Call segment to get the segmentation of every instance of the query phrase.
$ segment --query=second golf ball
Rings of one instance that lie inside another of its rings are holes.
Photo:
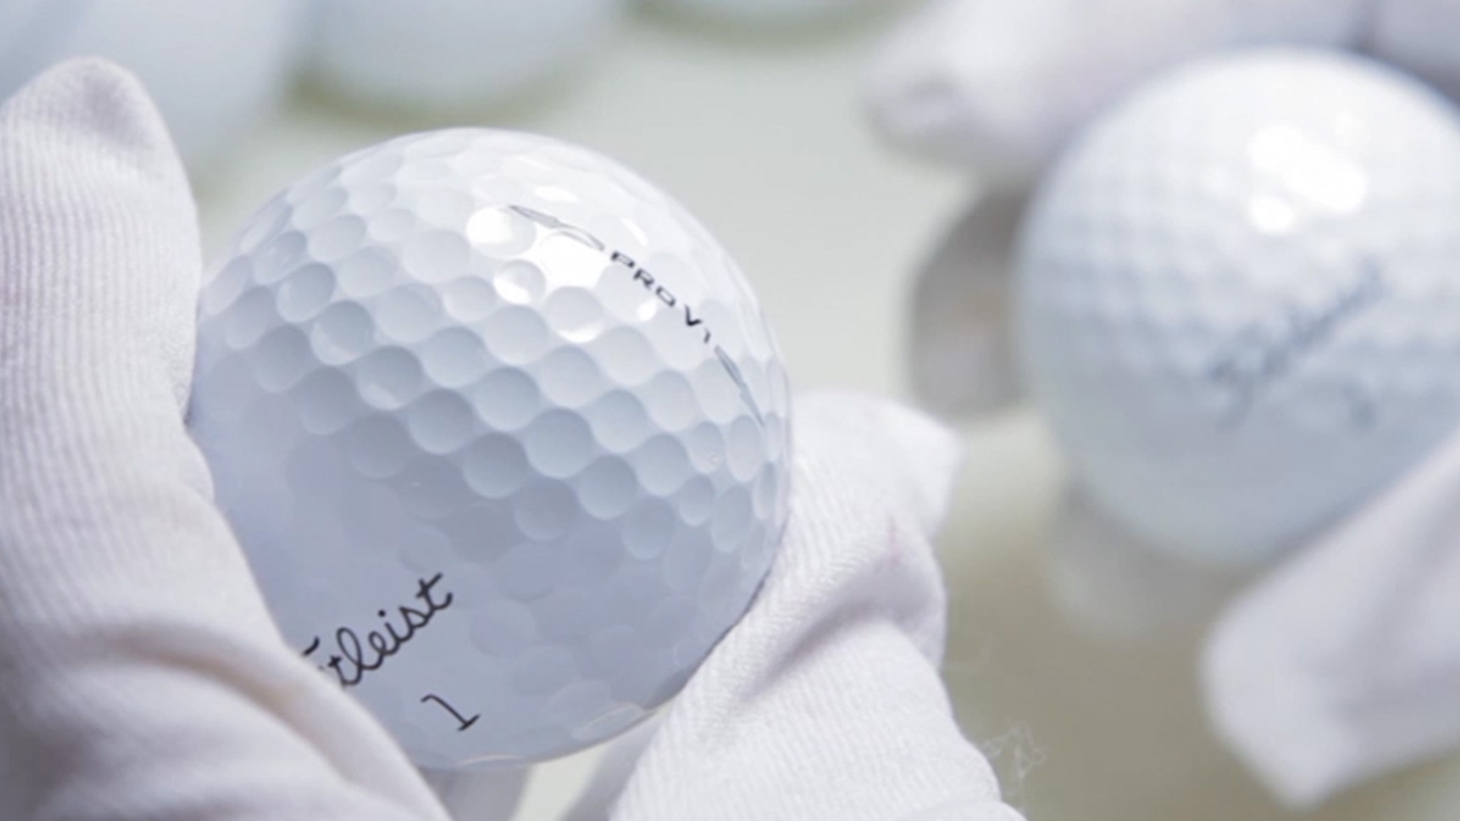
[[[1097,121],[1063,158],[1036,196],[1023,236],[1016,322],[1029,386],[1065,444],[1076,479],[1091,499],[1152,544],[1208,560],[1246,562],[1269,558],[1360,504],[1411,465],[1460,421],[1460,119],[1445,101],[1397,72],[1361,58],[1317,51],[1266,50],[1202,60],[1152,83]]]
[[[569,753],[624,731],[674,694],[748,606],[770,564],[785,519],[789,469],[788,386],[774,340],[741,272],[706,230],[675,202],[619,165],[579,147],[524,134],[466,128],[404,137],[358,152],[311,175],[267,205],[241,234],[203,292],[199,357],[190,424],[214,471],[219,502],[232,521],[285,637],[329,678],[364,701],[424,768],[459,769],[513,765]]]

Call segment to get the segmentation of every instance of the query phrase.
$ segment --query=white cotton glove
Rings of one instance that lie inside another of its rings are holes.
[[[1460,428],[1426,460],[1354,517],[1313,542],[1234,603],[1217,626],[1206,652],[1204,677],[1210,709],[1220,733],[1281,798],[1295,807],[1308,807],[1369,778],[1460,747],[1460,507],[1460,433]]]
[[[1085,121],[1153,72],[1211,49],[1279,42],[1336,46],[1354,44],[1364,28],[1367,0],[939,0],[890,35],[874,59],[866,86],[872,123],[893,142],[918,153],[970,167],[1003,181],[1027,182]]]
[[[64,65],[36,81],[0,107],[0,818],[126,821],[191,819],[443,819],[445,812],[387,735],[351,700],[288,649],[273,627],[229,528],[213,506],[207,469],[184,429],[182,414],[192,362],[196,295],[201,266],[196,220],[186,178],[157,114],[133,79],[104,63],[84,61]]]
[[[1017,821],[1019,814],[1003,804],[987,761],[959,734],[937,672],[944,645],[946,601],[930,538],[943,516],[959,458],[959,446],[950,433],[910,410],[852,395],[822,394],[803,398],[796,407],[794,440],[798,456],[792,486],[791,516],[778,560],[752,609],[718,646],[655,726],[619,741],[573,821],[713,821],[739,819],[834,819],[838,821]]]
[[[211,503],[208,473],[182,422],[193,353],[193,315],[200,265],[195,215],[182,170],[155,111],[131,77],[104,63],[83,60],[54,69],[0,108],[0,818],[80,821],[359,820],[444,821],[447,812],[372,717],[281,642],[226,524]],[[957,450],[949,436],[922,418],[874,400],[825,395],[804,400],[798,409],[796,491],[785,550],[755,606],[656,724],[637,731],[620,749],[647,746],[642,757],[611,756],[595,810],[620,819],[1018,819],[1000,801],[987,762],[959,735],[936,671],[943,640],[944,600],[929,541],[949,489]],[[510,811],[521,773],[485,778],[435,776],[433,783],[462,821],[481,821]]]

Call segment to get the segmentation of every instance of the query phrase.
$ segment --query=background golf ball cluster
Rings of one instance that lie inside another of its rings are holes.
[[[329,92],[362,107],[441,111],[499,104],[579,62],[609,37],[635,0],[219,0],[0,0],[0,98],[46,67],[70,56],[93,55],[111,58],[136,72],[154,95],[192,172],[204,172],[271,114],[302,72]],[[762,26],[802,22],[842,11],[862,0],[643,0],[670,13],[718,25]]]
[[[1055,430],[1070,460],[1076,490],[1133,538],[1157,550],[1208,563],[1252,565],[1274,560],[1363,503],[1425,455],[1460,419],[1460,388],[1449,376],[1460,353],[1455,273],[1460,117],[1444,94],[1460,91],[1460,62],[1435,44],[1460,30],[1460,5],[1422,0],[1316,3],[1300,0],[1255,4],[1208,0],[1186,3],[1032,0],[1022,5],[949,1],[910,23],[883,46],[869,91],[874,122],[888,138],[912,151],[970,167],[996,190],[1029,189],[1009,266],[1012,282],[1009,341],[995,330],[978,343],[986,360],[1015,351],[1012,369]]]

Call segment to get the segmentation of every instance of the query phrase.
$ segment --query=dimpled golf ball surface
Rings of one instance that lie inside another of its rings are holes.
[[[449,108],[497,104],[581,57],[605,40],[622,14],[627,0],[315,0],[317,18],[313,60],[315,74],[324,86],[360,105],[393,108]]]
[[[262,208],[213,275],[202,296],[199,358],[190,424],[213,469],[219,501],[234,526],[287,641],[372,709],[422,767],[442,769],[488,768],[567,754],[624,731],[674,694],[747,607],[769,567],[786,516],[789,390],[772,335],[740,271],[712,237],[675,202],[624,168],[584,149],[530,135],[467,128],[405,137],[354,154],[308,177]]]
[[[1359,505],[1423,456],[1460,418],[1460,124],[1446,103],[1397,73],[1363,59],[1319,52],[1267,50],[1199,62],[1156,81],[1104,116],[1072,148],[1038,191],[1022,237],[1016,315],[1024,371],[1036,398],[1066,446],[1075,478],[1099,505],[1154,544],[1205,560],[1249,562],[1265,560]]]

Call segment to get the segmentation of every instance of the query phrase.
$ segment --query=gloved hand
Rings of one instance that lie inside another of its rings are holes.
[[[194,209],[185,177],[155,112],[134,80],[107,64],[85,60],[52,70],[0,107],[0,819],[130,820],[445,819],[443,805],[371,716],[283,644],[225,522],[211,503],[209,472],[182,425],[193,353],[194,309],[201,265]],[[1001,801],[987,763],[958,733],[936,671],[943,644],[945,602],[930,543],[958,460],[951,436],[919,416],[878,401],[842,395],[804,396],[797,409],[795,491],[783,551],[757,603],[661,717],[620,744],[577,816],[616,819],[1018,819]],[[438,781],[459,797],[473,791],[459,779]],[[486,809],[460,806],[458,816],[479,821]]]
[[[1350,518],[1317,537],[1236,600],[1217,623],[1205,654],[1203,674],[1208,704],[1218,731],[1278,796],[1291,806],[1309,808],[1352,786],[1400,768],[1460,748],[1460,602],[1460,428],[1456,429],[1431,455]]]

